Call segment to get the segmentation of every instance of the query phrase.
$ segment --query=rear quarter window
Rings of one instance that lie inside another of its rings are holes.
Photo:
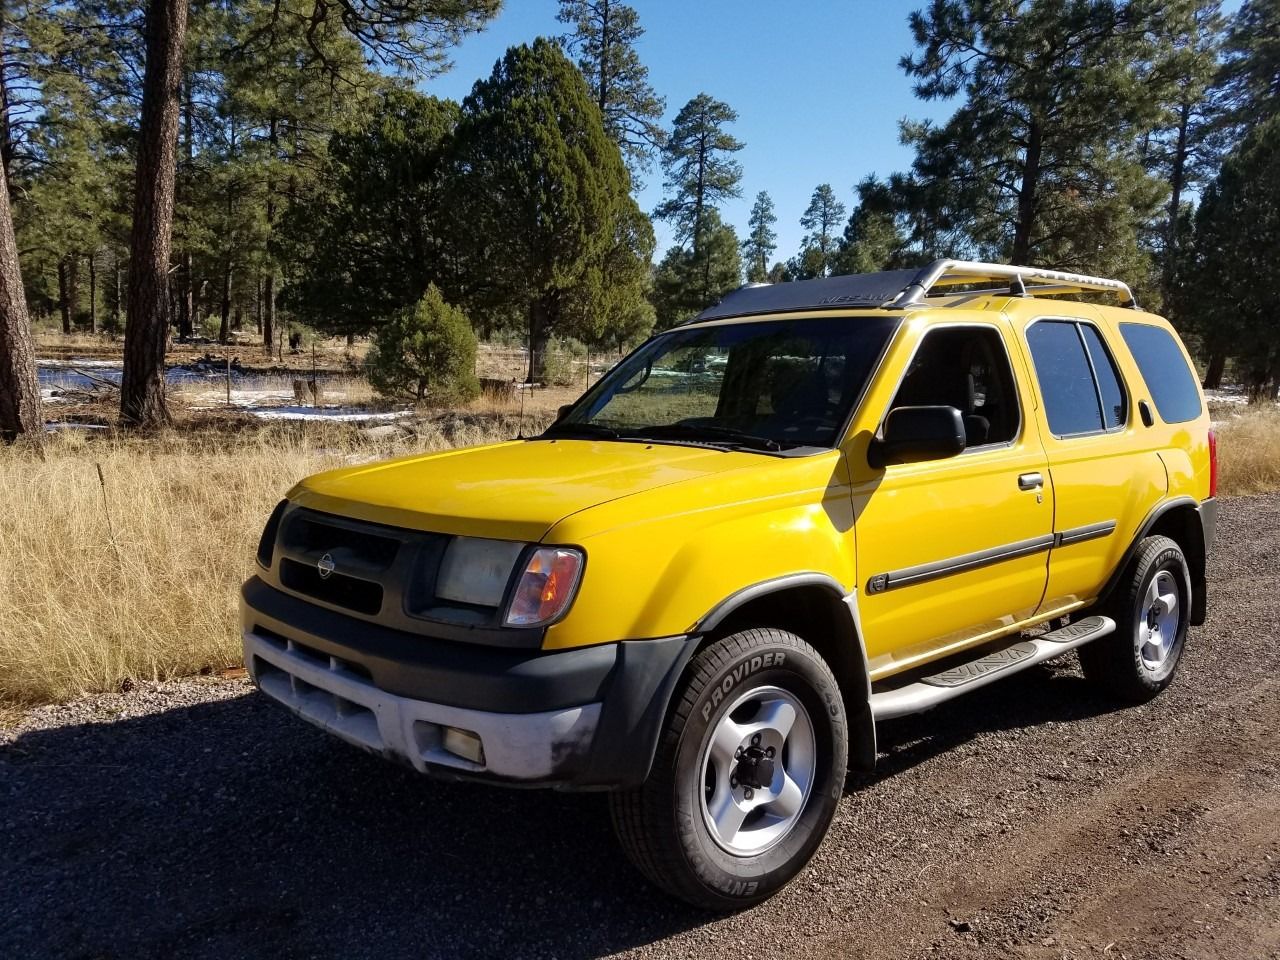
[[[1197,380],[1173,335],[1163,328],[1141,323],[1120,323],[1120,331],[1141,373],[1162,420],[1170,424],[1182,423],[1197,419],[1201,415],[1202,407]]]

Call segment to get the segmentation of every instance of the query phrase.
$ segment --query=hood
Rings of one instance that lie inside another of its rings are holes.
[[[653,443],[558,439],[521,441],[422,455],[322,473],[303,480],[290,492],[289,499],[305,507],[383,524],[451,534],[531,541],[540,541],[557,522],[584,509],[660,487],[773,461],[758,454]]]

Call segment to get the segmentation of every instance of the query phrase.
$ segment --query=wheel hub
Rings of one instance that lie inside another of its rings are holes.
[[[1170,656],[1174,652],[1180,623],[1179,592],[1173,576],[1168,570],[1160,570],[1152,580],[1147,589],[1138,626],[1138,647],[1143,668],[1152,674],[1161,675],[1169,669]]]
[[[707,732],[701,748],[702,816],[713,841],[734,856],[755,856],[782,841],[800,820],[816,778],[817,743],[814,725],[806,708],[794,694],[778,687],[766,686],[744,692],[725,708]]]
[[[753,789],[761,789],[772,785],[775,772],[775,750],[772,746],[762,750],[758,745],[760,738],[757,734],[753,743],[744,749],[740,748],[737,754],[738,761],[731,779],[731,784]]]

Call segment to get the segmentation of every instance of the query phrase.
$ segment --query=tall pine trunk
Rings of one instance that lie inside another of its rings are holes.
[[[111,318],[112,328],[112,337],[117,336],[121,327],[121,316],[124,304],[121,260],[118,248],[113,246],[113,268],[115,292]]]
[[[164,389],[164,359],[168,330],[168,270],[173,221],[179,105],[188,10],[186,0],[150,0],[146,17],[146,65],[144,78],[131,238],[124,368],[121,387],[121,415],[124,423],[138,427],[154,427],[169,422]]]
[[[193,257],[189,250],[181,254],[179,275],[180,279],[180,292],[177,300],[178,306],[178,329],[180,338],[190,339],[194,334],[194,301],[193,278]]]
[[[220,319],[219,342],[223,344],[228,343],[230,335],[232,267],[229,256],[224,264],[220,305]]]
[[[1023,174],[1018,196],[1017,220],[1010,261],[1017,265],[1030,265],[1031,253],[1031,238],[1037,211],[1037,190],[1041,171],[1042,149],[1042,134],[1040,124],[1034,118],[1030,123],[1028,133],[1028,143],[1023,166]]]
[[[77,326],[79,319],[79,265],[80,255],[74,252],[67,257],[67,290],[66,295],[68,303],[67,313],[72,330]]]
[[[10,96],[7,84],[7,71],[2,68],[6,60],[4,53],[7,30],[7,4],[0,3],[0,165],[3,169],[4,181],[7,186],[11,171],[11,165],[13,154],[13,133],[10,126]]]
[[[529,353],[526,383],[536,383],[542,381],[545,375],[546,352],[550,337],[551,310],[544,297],[533,302],[529,308]]]
[[[194,334],[193,257],[188,245],[180,254],[179,293],[177,300],[177,317],[179,338],[190,339]],[[192,82],[189,73],[185,78],[182,90],[182,135],[185,164],[184,178],[181,183],[184,189],[189,189],[190,179],[194,164]]]
[[[88,260],[90,286],[89,291],[89,329],[91,334],[98,334],[96,303],[97,289],[96,258],[96,251],[90,253]]]
[[[58,264],[59,305],[63,335],[70,335],[72,327],[72,312],[68,278],[69,268],[67,259],[63,258]]]
[[[43,424],[33,345],[8,195],[7,177],[0,177],[0,439],[11,441],[23,435],[38,439],[42,437]],[[0,58],[4,50],[0,44]]]
[[[265,277],[263,288],[264,312],[261,326],[262,340],[266,354],[270,356],[272,352],[275,327],[275,274],[269,269]],[[274,167],[269,165],[266,186],[266,220],[269,237],[273,228],[275,216],[275,202],[273,177]],[[278,150],[278,120],[272,117],[269,124],[269,139],[272,165],[276,161]]]
[[[1210,353],[1205,376],[1202,385],[1204,389],[1220,389],[1225,371],[1226,359],[1225,351],[1219,348],[1213,348]]]
[[[273,342],[275,337],[276,319],[275,290],[275,276],[269,272],[264,279],[263,286],[263,343],[266,354],[270,356],[273,350]]]

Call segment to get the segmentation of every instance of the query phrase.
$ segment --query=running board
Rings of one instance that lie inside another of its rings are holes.
[[[900,687],[872,694],[870,702],[875,720],[885,720],[922,712],[961,695],[985,686],[999,679],[1060,655],[1069,650],[1115,631],[1116,623],[1108,617],[1091,616],[1056,630],[1035,637],[1018,640],[1007,647],[927,676]]]

